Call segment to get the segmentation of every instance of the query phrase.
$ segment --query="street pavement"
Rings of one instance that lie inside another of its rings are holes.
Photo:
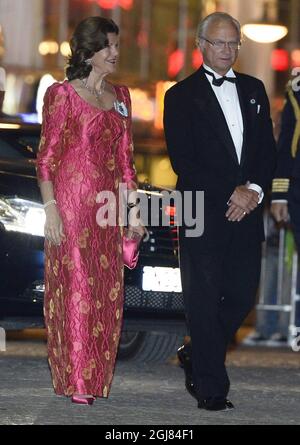
[[[0,425],[105,425],[109,426],[126,425],[184,425],[281,425],[300,425],[300,366],[299,353],[293,352],[289,349],[238,347],[228,353],[228,368],[232,384],[230,398],[236,406],[235,410],[216,413],[198,409],[195,400],[185,391],[183,370],[178,366],[175,356],[170,358],[166,363],[141,363],[136,360],[118,361],[110,397],[106,399],[97,399],[93,406],[84,406],[71,404],[70,399],[56,396],[52,389],[50,375],[47,363],[45,344],[43,340],[23,341],[7,341],[7,352],[0,352]]]

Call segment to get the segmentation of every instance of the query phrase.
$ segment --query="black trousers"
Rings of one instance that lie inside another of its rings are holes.
[[[232,229],[232,234],[226,247],[220,251],[202,254],[198,250],[196,241],[184,237],[182,228],[180,235],[180,265],[188,328],[191,339],[191,350],[193,369],[193,379],[197,394],[199,399],[226,397],[229,391],[230,383],[225,366],[226,352],[229,343],[247,315],[254,306],[260,274],[261,260],[261,242],[255,242],[242,246],[236,231]]]
[[[298,252],[300,252],[300,178],[292,178],[290,181],[290,185],[288,199],[290,218],[291,216],[291,223],[293,230],[297,247]]]

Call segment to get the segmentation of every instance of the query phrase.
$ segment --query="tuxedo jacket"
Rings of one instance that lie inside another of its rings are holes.
[[[164,125],[167,146],[172,166],[178,176],[177,191],[204,191],[204,233],[198,238],[191,239],[191,244],[202,251],[222,248],[227,244],[233,231],[237,231],[243,245],[260,242],[264,239],[262,212],[262,203],[239,223],[228,221],[225,215],[228,208],[227,203],[236,187],[249,181],[262,187],[265,194],[270,186],[275,167],[276,151],[268,98],[263,83],[256,78],[236,72],[236,83],[244,125],[243,145],[240,164],[237,157],[236,150],[223,112],[202,67],[200,69],[168,90],[165,96]]]

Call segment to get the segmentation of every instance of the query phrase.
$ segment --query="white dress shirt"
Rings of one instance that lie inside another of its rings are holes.
[[[220,86],[213,85],[213,77],[205,73],[206,76],[215,94],[225,117],[235,148],[238,160],[240,164],[242,151],[244,131],[244,127],[243,120],[236,84],[228,81],[226,81]],[[259,194],[259,204],[262,201],[264,194],[261,187],[257,184],[252,183],[247,186]],[[223,77],[207,65],[203,64],[203,67],[208,71],[212,72],[216,79]],[[231,69],[226,73],[226,77],[237,77],[231,67]]]

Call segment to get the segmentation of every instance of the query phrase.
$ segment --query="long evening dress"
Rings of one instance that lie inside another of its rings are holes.
[[[106,398],[110,390],[121,329],[123,310],[123,284],[122,229],[118,223],[114,226],[97,223],[96,218],[100,205],[97,201],[97,195],[104,190],[115,193],[117,209],[119,204],[118,194],[119,184],[124,181],[130,189],[136,188],[136,174],[133,162],[133,148],[131,130],[131,107],[128,89],[123,86],[114,86],[118,101],[125,103],[128,115],[121,114],[114,109],[106,111],[93,106],[81,98],[69,82],[54,83],[47,91],[44,100],[42,133],[37,161],[37,176],[40,181],[52,181],[58,208],[63,224],[66,240],[58,247],[45,239],[45,292],[44,311],[48,340],[48,355],[55,392],[60,395],[87,394]]]

